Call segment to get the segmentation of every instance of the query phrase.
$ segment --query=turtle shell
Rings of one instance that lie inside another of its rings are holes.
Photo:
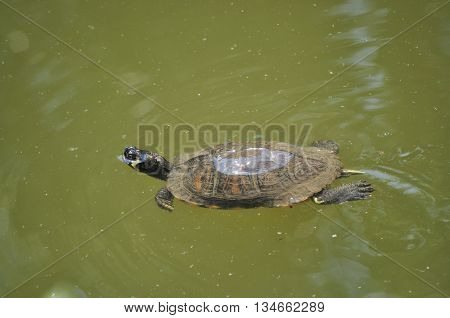
[[[341,160],[331,151],[314,147],[301,147],[279,142],[258,143],[230,143],[203,150],[181,159],[174,163],[168,178],[167,188],[176,198],[195,204],[206,206],[223,208],[238,207],[273,206],[289,206],[295,203],[305,200],[321,190],[340,175],[342,168]]]

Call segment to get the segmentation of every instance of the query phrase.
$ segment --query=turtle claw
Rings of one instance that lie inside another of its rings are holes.
[[[168,211],[173,211],[174,207],[173,206],[173,201],[174,197],[170,191],[166,188],[162,188],[157,194],[155,197],[156,202],[159,207]]]
[[[362,200],[366,199],[371,196],[371,194],[374,190],[371,184],[363,180],[353,183],[344,185],[334,189],[323,189],[320,193],[313,197],[314,202],[321,204],[342,203],[347,201]]]
[[[159,200],[156,201],[159,207],[166,210],[171,212],[171,210],[172,212],[174,208],[171,204],[170,206],[170,202],[161,200],[157,201]]]
[[[374,191],[374,190],[373,186],[369,183],[365,181],[362,180],[354,184],[356,187],[357,192],[361,194],[369,194]]]

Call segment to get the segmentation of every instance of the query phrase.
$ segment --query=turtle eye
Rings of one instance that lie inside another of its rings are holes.
[[[136,148],[132,147],[127,147],[126,149],[125,147],[124,155],[125,159],[134,161],[135,160],[136,160],[138,155],[137,150]]]

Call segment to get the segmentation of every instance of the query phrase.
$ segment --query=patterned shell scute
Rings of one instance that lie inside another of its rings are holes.
[[[277,205],[289,205],[290,200],[302,201],[318,192],[333,181],[340,173],[342,165],[338,157],[329,151],[312,147],[304,148],[279,142],[267,143],[229,143],[200,151],[179,161],[172,167],[167,186],[175,197],[195,204],[206,205],[215,205],[228,204],[234,202],[238,206],[242,203],[250,206],[259,202],[278,202]]]

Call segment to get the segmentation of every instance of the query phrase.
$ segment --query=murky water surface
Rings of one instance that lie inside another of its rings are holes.
[[[43,296],[138,297],[437,297],[450,294],[449,115],[450,6],[444,7],[414,26],[407,28],[446,1],[382,1],[360,0],[322,1],[211,1],[193,2],[171,1],[132,2],[90,1],[7,1],[11,6],[35,21],[36,25],[0,3],[0,179],[0,294],[18,297]],[[125,145],[137,144],[138,124],[175,125],[181,120],[194,125],[209,123],[262,124],[288,108],[273,121],[282,124],[312,125],[306,143],[318,138],[334,139],[341,144],[341,157],[346,167],[367,171],[365,178],[377,188],[371,200],[319,207],[310,201],[290,208],[219,211],[196,207],[176,200],[173,214],[158,209],[152,198],[164,183],[132,171],[116,159]],[[121,83],[112,73],[140,90],[148,99]],[[68,47],[69,45],[91,59],[87,60]],[[355,66],[334,77],[357,61]]]

